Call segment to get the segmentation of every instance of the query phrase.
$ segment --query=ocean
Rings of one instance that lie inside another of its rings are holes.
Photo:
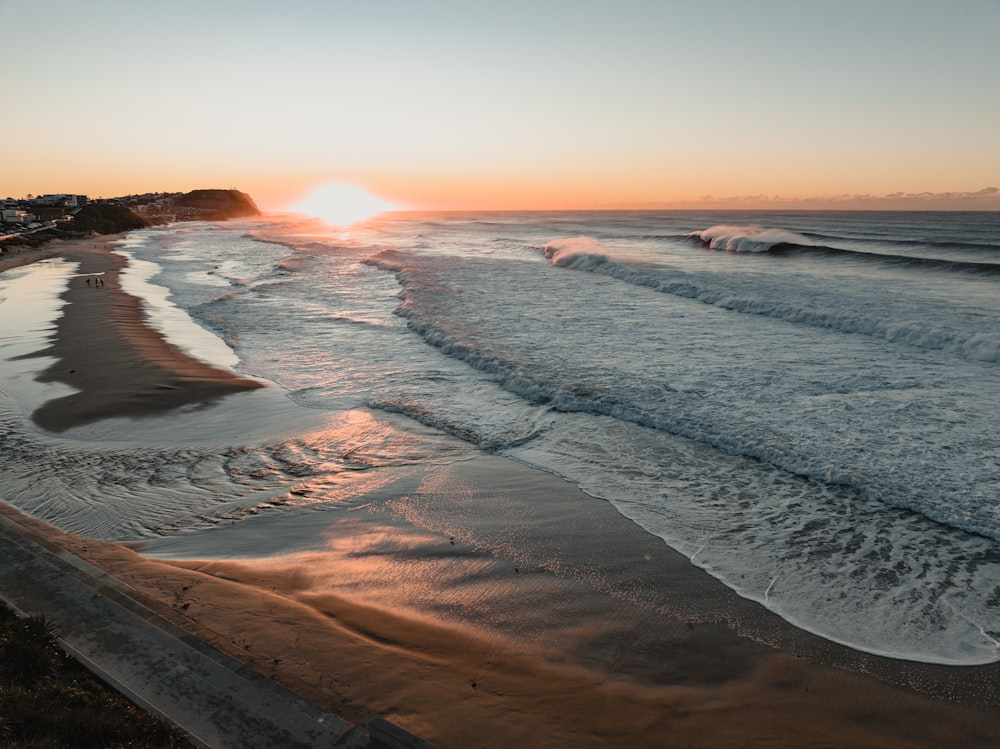
[[[4,311],[28,293],[53,293],[74,271],[65,263],[0,276],[0,331],[7,373],[0,404],[0,464],[7,500],[67,530],[119,542],[182,534],[267,513],[298,513],[384,487],[388,471],[493,453],[557,475],[610,505],[729,587],[810,632],[863,651],[931,663],[978,664],[1000,660],[1000,215],[995,213],[871,212],[641,212],[389,214],[342,231],[290,216],[226,223],[185,223],[131,233],[119,248],[131,258],[127,287],[145,299],[152,323],[200,357],[274,383],[281,397],[329,426],[277,442],[233,441],[222,447],[172,437],[169,428],[136,440],[95,425],[55,437],[30,426],[28,406],[64,386],[31,383],[40,361],[13,357],[37,347],[59,304],[38,305],[28,333]]]

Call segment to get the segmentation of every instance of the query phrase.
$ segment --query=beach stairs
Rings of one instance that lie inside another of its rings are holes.
[[[370,716],[354,725],[316,706],[190,632],[190,620],[176,621],[181,616],[50,541],[17,520],[19,513],[8,506],[0,506],[0,597],[19,613],[42,614],[53,624],[63,647],[96,675],[144,709],[178,727],[193,745],[210,749],[298,749],[434,749],[431,745],[378,716]]]

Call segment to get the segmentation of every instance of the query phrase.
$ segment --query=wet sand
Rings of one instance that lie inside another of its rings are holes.
[[[28,255],[35,259],[57,255],[80,266],[62,297],[66,302],[51,347],[37,353],[58,360],[41,375],[41,381],[66,383],[79,392],[46,403],[32,414],[33,421],[49,431],[60,432],[69,427],[110,417],[148,414],[214,399],[224,395],[264,386],[261,382],[237,376],[194,359],[165,341],[162,335],[145,324],[140,301],[120,289],[118,275],[126,259],[110,252],[115,236],[91,240],[53,242],[40,249],[5,259],[13,266]]]
[[[400,471],[395,482],[342,508],[276,512],[196,534],[174,536],[132,548],[69,535],[35,521],[39,533],[185,616],[240,658],[348,721],[375,712],[446,749],[453,747],[744,747],[896,747],[993,746],[1000,724],[1000,668],[952,668],[902,662],[862,654],[806,634],[729,590],[611,508],[557,478],[492,455],[469,461]],[[152,413],[176,404],[156,384],[179,383],[187,397],[216,397],[252,384],[214,370],[206,373],[144,326],[135,300],[108,305],[115,287],[110,279],[103,290],[74,287],[51,354],[60,358],[48,375],[87,369],[91,404],[64,398],[46,405],[38,422],[59,430],[111,415]],[[83,247],[74,250],[88,273],[113,273],[115,257]],[[119,373],[134,367],[144,385],[134,391]],[[88,311],[117,321],[102,326]]]
[[[65,246],[71,243],[60,240],[55,240],[36,248],[17,246],[11,246],[5,243],[0,243],[0,272],[49,258],[59,256]],[[116,235],[101,238],[101,241],[112,241],[121,235]],[[94,244],[95,240],[88,240],[89,244]]]

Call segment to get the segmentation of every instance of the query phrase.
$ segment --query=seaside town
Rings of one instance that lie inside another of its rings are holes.
[[[8,197],[0,201],[0,239],[19,234],[33,232],[54,226],[57,221],[72,221],[74,215],[89,201],[86,195],[53,194],[51,195],[28,196],[22,199]]]
[[[109,198],[91,199],[84,195],[57,193],[18,198],[6,197],[0,201],[0,238],[12,235],[37,231],[54,226],[58,222],[72,222],[77,214],[89,203],[112,205],[126,207],[141,216],[155,216],[169,222],[175,210],[173,203],[181,194],[160,192]]]

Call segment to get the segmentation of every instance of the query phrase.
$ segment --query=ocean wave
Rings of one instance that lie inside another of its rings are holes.
[[[403,288],[397,314],[407,320],[408,328],[444,354],[490,376],[499,386],[534,406],[559,414],[587,414],[605,417],[683,438],[718,449],[730,455],[759,460],[793,476],[805,478],[828,487],[845,487],[867,499],[916,513],[936,523],[999,540],[993,517],[965,516],[937,502],[940,485],[932,486],[915,477],[913,481],[901,483],[898,476],[846,462],[832,461],[827,454],[800,449],[798,445],[768,438],[753,428],[727,429],[725,417],[715,424],[706,421],[702,393],[663,388],[651,399],[646,392],[631,395],[628,387],[581,386],[580,381],[533,371],[517,361],[482,349],[450,332],[422,310],[407,267],[396,265],[397,277]],[[368,403],[371,407],[402,413],[494,452],[524,445],[538,435],[531,432],[484,437],[480,430],[431,412],[416,403],[386,401]],[[889,387],[884,395],[874,395],[890,402],[894,391]],[[389,262],[380,266],[388,270]]]
[[[823,241],[837,241],[837,238],[803,234],[779,228],[765,228],[757,225],[743,226],[716,225],[706,229],[672,237],[653,237],[653,239],[665,239],[693,241],[707,249],[739,254],[768,254],[774,256],[823,257],[918,269],[960,272],[988,275],[1000,275],[1000,263],[987,260],[966,260],[847,248],[819,243]],[[924,243],[913,240],[897,240],[882,243],[891,247],[945,250],[975,250],[987,257],[993,257],[994,245],[982,244],[935,242]]]
[[[608,261],[607,251],[595,239],[583,236],[578,237],[556,239],[546,244],[543,248],[543,253],[553,266],[582,270],[594,270]]]
[[[903,267],[924,270],[945,271],[967,273],[978,275],[1000,275],[1000,263],[937,258],[847,249],[821,245],[804,246],[788,243],[778,243],[767,250],[768,254],[779,256],[821,256],[888,266]]]
[[[764,296],[756,297],[742,296],[731,291],[711,287],[675,272],[667,275],[613,261],[605,254],[599,254],[600,261],[590,259],[603,247],[596,241],[585,236],[566,240],[556,240],[545,246],[546,257],[566,257],[566,262],[557,266],[593,272],[658,292],[690,299],[739,313],[764,316],[796,324],[829,329],[844,333],[869,336],[921,348],[941,351],[973,361],[1000,363],[1000,336],[991,331],[970,331],[928,324],[926,320],[902,320],[880,315],[877,309],[868,313],[847,307],[832,309],[805,306]],[[991,265],[988,269],[979,268],[977,264],[909,258],[913,265],[945,266],[965,270],[972,264],[977,272],[1000,272],[1000,266]],[[767,252],[788,253],[800,250],[852,255],[865,254],[831,248],[793,247],[784,242],[776,242]],[[871,254],[872,258],[893,262],[893,258]]]
[[[929,249],[938,251],[971,253],[981,255],[985,257],[997,257],[1000,253],[1000,244],[986,241],[982,242],[967,241],[903,238],[884,236],[873,238],[868,237],[862,238],[846,235],[826,234],[814,232],[803,232],[815,243],[823,244],[830,243],[836,244],[849,243],[866,243],[873,242],[886,247],[911,248],[921,250]]]
[[[736,455],[763,461],[790,474],[805,477],[827,486],[846,486],[867,498],[913,511],[952,527],[996,538],[997,527],[992,517],[961,517],[939,503],[941,493],[959,497],[963,489],[956,484],[945,487],[939,475],[933,485],[915,475],[903,482],[897,474],[851,456],[851,447],[837,460],[817,447],[824,439],[807,448],[801,441],[777,439],[754,421],[734,420],[711,405],[716,401],[701,388],[671,387],[669,383],[650,384],[644,377],[611,378],[607,372],[546,367],[544,358],[534,361],[535,352],[519,352],[518,346],[493,345],[458,320],[450,321],[436,304],[442,279],[449,277],[450,262],[420,260],[389,251],[371,260],[384,270],[393,270],[402,288],[397,313],[421,339],[444,354],[490,376],[496,384],[535,407],[542,407],[553,413],[598,415],[681,437]],[[594,271],[719,306],[825,327],[940,349],[959,349],[967,358],[1000,361],[1000,339],[985,332],[959,337],[953,330],[931,329],[917,322],[902,323],[849,309],[838,314],[772,301],[765,297],[741,299],[689,283],[675,284],[606,259]],[[894,408],[912,411],[921,407],[922,392],[908,382],[851,382],[844,391],[831,392],[828,402],[813,393],[809,406],[817,413],[864,405],[892,413]],[[469,429],[467,422],[450,423],[415,409],[412,403],[370,403],[369,405],[398,410],[490,450],[505,449],[505,438],[485,440],[479,429]],[[575,242],[565,246],[595,248],[596,242]],[[462,272],[486,273],[479,267]]]
[[[736,253],[756,253],[767,252],[778,245],[791,245],[808,246],[812,243],[807,236],[787,230],[775,228],[766,228],[758,225],[740,226],[716,225],[703,230],[697,231],[685,236],[697,239],[706,248]]]
[[[990,294],[990,281],[865,266],[863,254],[834,259],[836,241],[805,233],[812,244],[773,244],[768,257],[707,252],[680,245],[680,233],[695,228],[690,217],[610,231],[606,222],[538,221],[532,213],[519,231],[474,226],[414,239],[421,226],[339,248],[298,249],[309,272],[282,274],[274,268],[288,250],[219,245],[249,268],[230,275],[258,279],[278,275],[289,284],[274,295],[227,287],[237,303],[206,309],[242,335],[245,367],[274,377],[296,403],[316,409],[377,408],[379,422],[397,412],[434,428],[425,431],[465,454],[497,451],[565,477],[619,509],[739,591],[798,624],[849,645],[896,656],[964,663],[996,659],[998,652],[975,631],[995,632],[998,530],[996,440],[988,419],[1000,400],[995,368],[883,342],[925,336],[924,347],[946,349],[964,338],[980,360],[996,356],[995,305],[971,297]],[[229,480],[275,481],[277,498],[298,503],[304,490],[317,499],[355,472],[353,446],[341,444],[327,469],[309,470],[328,458],[297,445],[223,460]],[[198,462],[196,490],[218,473],[214,459]],[[753,224],[757,217],[695,218],[701,224]],[[343,316],[375,318],[382,327],[346,325]],[[177,258],[178,278],[193,282],[190,260]],[[856,241],[844,246],[893,251],[889,243]],[[183,299],[201,300],[219,289],[194,287]],[[221,250],[199,244],[210,265],[218,265]],[[385,452],[399,456],[398,437],[388,435]],[[667,247],[656,247],[640,234],[663,235]],[[502,234],[517,251],[493,251]],[[358,436],[361,445],[384,444],[379,436]],[[775,218],[775,224],[800,230],[799,222]],[[848,337],[808,326],[860,333]]]

